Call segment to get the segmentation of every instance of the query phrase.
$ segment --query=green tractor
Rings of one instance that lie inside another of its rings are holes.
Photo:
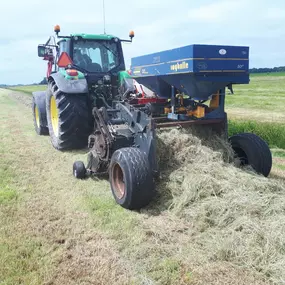
[[[127,90],[128,82],[132,84],[130,76],[126,71],[121,42],[132,42],[134,35],[133,31],[129,32],[130,40],[123,40],[111,35],[103,34],[99,35],[89,34],[73,34],[69,36],[59,36],[60,28],[57,24],[54,30],[57,37],[57,41],[53,35],[45,44],[38,45],[38,56],[42,58],[48,62],[47,79],[47,91],[33,92],[33,104],[32,108],[33,112],[35,130],[40,135],[50,135],[51,140],[53,147],[59,150],[76,149],[87,146],[89,135],[92,131],[94,120],[92,114],[92,106],[107,106],[112,103],[115,96]]]

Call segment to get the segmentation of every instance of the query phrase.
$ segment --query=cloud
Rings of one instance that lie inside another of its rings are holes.
[[[132,57],[191,44],[207,44],[246,45],[250,47],[250,67],[285,65],[284,47],[285,43],[285,32],[283,28],[285,24],[285,0],[270,1],[266,0],[202,0],[198,1],[180,0],[173,1],[151,0],[138,1],[128,0],[117,1],[111,0],[105,0],[106,14],[106,32],[127,39],[129,30],[133,29],[135,33],[133,44],[123,43],[123,47],[127,68]],[[103,33],[103,27],[102,0],[86,0],[81,3],[74,0],[65,1],[51,0],[46,3],[38,0],[12,0],[8,1],[0,1],[1,21],[0,32],[1,36],[0,43],[0,83],[7,83],[11,84],[39,82],[46,74],[46,62],[37,57],[37,45],[46,42],[49,36],[53,34],[53,27],[57,24],[61,25],[62,34],[79,33]]]
[[[231,16],[233,12],[242,7],[244,3],[244,1],[240,0],[238,1],[223,1],[217,2],[202,6],[199,7],[194,9],[190,9],[188,12],[188,18],[191,22],[195,22],[199,23],[201,22],[205,24],[206,23],[223,23],[226,19],[230,19]]]
[[[285,20],[285,9],[282,9],[274,7],[275,8],[271,8],[267,10],[266,18],[270,20],[275,20],[273,21],[280,20]]]

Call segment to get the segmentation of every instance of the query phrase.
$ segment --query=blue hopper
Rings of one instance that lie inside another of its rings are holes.
[[[206,100],[218,91],[227,87],[231,89],[233,84],[249,84],[249,47],[241,46],[203,45],[196,44],[137,57],[132,58],[131,63],[131,75],[138,82],[154,91],[160,97],[171,98],[171,86],[173,86],[178,90],[196,100]]]

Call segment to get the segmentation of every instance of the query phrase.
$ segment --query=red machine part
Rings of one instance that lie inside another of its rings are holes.
[[[155,103],[167,103],[167,99],[161,98],[137,98],[133,100],[136,100],[136,103],[134,104],[140,104]]]
[[[133,80],[134,85],[136,92],[134,92],[142,97],[138,97],[132,100],[131,103],[135,104],[139,104],[156,103],[167,103],[167,99],[163,98],[159,98],[155,96],[153,92],[150,90],[144,90],[144,86],[140,84],[135,80]],[[152,92],[153,94],[151,94]]]

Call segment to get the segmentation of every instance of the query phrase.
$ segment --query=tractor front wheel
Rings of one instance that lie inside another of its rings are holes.
[[[78,149],[87,146],[88,141],[88,137],[91,131],[91,126],[90,113],[88,107],[86,94],[66,94],[57,90],[55,83],[49,85],[46,97],[46,108],[48,127],[52,144],[57,150]]]
[[[84,163],[81,161],[75,161],[73,165],[73,173],[74,177],[78,179],[82,179],[86,178],[87,171],[86,170]]]
[[[272,155],[269,147],[266,142],[256,135],[251,133],[240,133],[242,134],[233,135],[229,140],[236,156],[239,160],[242,167],[243,166],[249,165],[259,174],[261,174],[266,177],[268,176],[271,170],[272,166]]]
[[[122,148],[114,152],[114,153],[111,159],[109,170],[109,178],[113,195],[117,203],[123,207],[130,210],[137,210],[148,205],[154,196],[154,185],[153,176],[146,155],[137,148],[130,147],[126,148]]]
[[[45,100],[45,94],[42,95],[44,96],[33,96],[32,103],[32,109],[34,125],[35,130],[38,135],[48,135],[49,133],[48,129],[46,125],[46,116],[45,109],[46,111]]]

